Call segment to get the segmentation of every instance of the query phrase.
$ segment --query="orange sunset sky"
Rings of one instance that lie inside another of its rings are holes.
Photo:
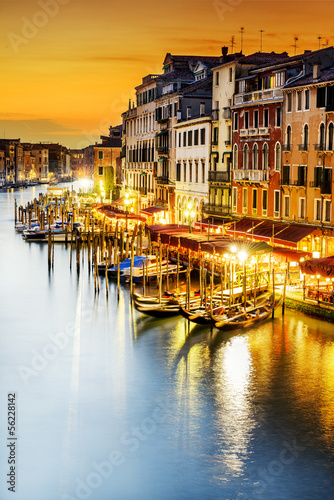
[[[231,37],[235,36],[235,52],[240,50],[240,27],[245,27],[243,52],[247,54],[260,50],[260,29],[265,30],[263,37],[263,51],[288,51],[290,55],[294,55],[294,37],[298,36],[297,53],[308,49],[316,50],[319,46],[318,35],[322,36],[320,44],[334,45],[334,2],[302,0],[292,1],[212,0],[125,0],[118,2],[110,0],[0,0],[1,45],[0,50],[1,69],[0,90],[0,137],[15,138],[30,142],[46,141],[59,142],[71,148],[80,148],[96,141],[101,134],[107,134],[108,126],[121,123],[121,113],[127,109],[129,98],[134,99],[134,87],[141,82],[142,77],[150,73],[160,73],[166,52],[178,54],[220,55],[222,45],[230,45]]]

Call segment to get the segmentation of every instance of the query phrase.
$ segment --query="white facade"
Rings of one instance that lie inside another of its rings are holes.
[[[174,126],[176,141],[175,156],[176,154],[175,201],[176,219],[178,223],[187,223],[188,221],[185,211],[187,210],[194,211],[194,220],[197,221],[201,219],[202,215],[202,205],[208,203],[208,174],[210,162],[211,142],[211,117],[202,117],[180,123]]]

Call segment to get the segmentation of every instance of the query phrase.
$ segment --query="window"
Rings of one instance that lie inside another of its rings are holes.
[[[195,165],[195,182],[198,183],[198,163],[196,160]]]
[[[321,167],[315,167],[314,170],[314,181],[313,186],[316,187],[320,187],[321,185],[322,178],[322,174],[323,168]]]
[[[327,199],[324,199],[324,211],[323,218],[325,222],[330,222],[331,220],[331,201]]]
[[[281,107],[277,107],[276,110],[276,127],[281,127]]]
[[[326,105],[326,88],[324,87],[319,87],[321,88],[317,88],[317,108],[325,107]]]
[[[190,119],[191,117],[191,106],[187,106],[187,111],[186,109],[187,113],[187,119]]]
[[[306,151],[308,150],[309,134],[309,128],[307,124],[304,126],[303,141],[303,147],[304,151]]]
[[[249,151],[248,144],[246,144],[244,145],[243,156],[243,168],[244,170],[248,170],[248,161]]]
[[[262,166],[263,170],[267,170],[269,165],[268,164],[269,154],[268,145],[266,142],[263,147],[262,154]]]
[[[179,136],[179,141],[178,146],[181,147],[182,147],[182,134],[180,131]]]
[[[302,109],[302,91],[298,91],[297,94],[297,111],[301,111]]]
[[[264,127],[269,127],[269,109],[265,108],[267,109],[264,109],[263,124]]]
[[[238,149],[237,144],[235,144],[233,150],[233,169],[237,169],[238,167]]]
[[[213,145],[218,145],[218,139],[219,129],[218,127],[214,127],[213,130]]]
[[[198,145],[199,137],[199,133],[198,129],[195,129],[194,132],[194,146],[197,146]]]
[[[253,150],[252,167],[255,170],[259,169],[258,168],[258,145],[255,143],[253,147]]]
[[[188,146],[192,146],[192,131],[188,131]]]
[[[237,211],[237,187],[232,187],[232,211],[235,212]]]
[[[309,110],[310,108],[310,90],[305,90],[305,110]]]
[[[286,165],[285,163],[282,168],[282,184],[285,185],[290,185],[290,165]]]
[[[280,209],[280,191],[276,190],[274,192],[274,217],[279,217]]]
[[[289,217],[290,213],[290,196],[284,196],[283,199],[283,217]]]
[[[253,189],[252,192],[252,214],[255,215],[257,214],[257,189]]]
[[[101,160],[104,158],[104,152],[102,151],[98,151],[98,159]]]
[[[186,162],[184,162],[183,165],[183,182],[186,182],[187,181],[186,170]]]
[[[189,161],[189,182],[192,182],[192,161]]]
[[[238,122],[238,114],[236,111],[233,116],[233,130],[238,130],[239,127]]]
[[[279,143],[277,143],[275,149],[275,170],[278,171],[280,170],[281,164],[281,147]]]
[[[257,110],[255,110],[253,116],[253,128],[258,128],[259,126],[259,111]]]
[[[205,103],[201,102],[203,103],[200,103],[200,116],[204,116],[205,114]]]
[[[186,145],[187,136],[186,132],[183,132],[183,147],[186,147],[187,143]]]
[[[98,167],[98,175],[101,176],[103,175],[103,167]]]
[[[206,182],[205,175],[205,163],[206,162],[202,161],[202,183],[205,183]]]
[[[215,74],[215,85],[218,86],[219,86],[219,74],[218,70]]]
[[[328,129],[328,149],[329,151],[333,151],[334,137],[334,126],[332,122],[331,122]]]
[[[305,198],[299,198],[299,218],[301,219],[305,219]]]
[[[314,202],[314,220],[316,221],[320,221],[321,219],[321,200],[319,199],[315,199]]]
[[[287,96],[287,102],[286,100],[287,106],[287,112],[292,112],[292,93],[288,93]]]
[[[307,177],[306,168],[308,167],[304,166],[298,166],[298,178],[297,185],[300,186],[306,186],[306,175]]]
[[[229,70],[229,82],[232,82],[233,76],[233,70],[231,67]]]
[[[200,131],[201,143],[201,145],[205,145],[205,130],[203,127]]]
[[[248,205],[248,188],[243,188],[243,213],[247,213]]]
[[[244,116],[244,128],[247,129],[249,128],[249,112],[247,111],[245,111]]]
[[[267,215],[267,206],[268,196],[268,192],[267,190],[263,190],[262,193],[262,215],[265,216]]]
[[[179,163],[177,163],[176,168],[176,181],[181,181],[181,164]]]
[[[319,136],[319,145],[320,151],[324,151],[325,149],[325,126],[323,123],[320,125]]]
[[[178,104],[176,101],[174,104],[174,117],[178,116],[177,115]]]
[[[291,151],[291,147],[292,145],[291,141],[292,135],[292,130],[290,124],[287,128],[286,133],[286,141],[287,151]]]

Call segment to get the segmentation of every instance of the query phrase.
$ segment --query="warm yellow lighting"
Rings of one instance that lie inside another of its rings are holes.
[[[237,248],[234,244],[230,249],[231,253],[236,253],[237,252]]]
[[[242,251],[240,253],[239,251],[238,257],[240,261],[245,262],[247,260],[248,256],[246,252]]]
[[[193,211],[190,212],[190,216],[193,220],[195,216],[195,212]]]
[[[186,209],[184,213],[185,217],[187,217],[188,219],[189,213],[188,209],[187,211]]]
[[[193,205],[191,201],[189,201],[187,205],[188,210],[190,211],[192,209]]]
[[[319,274],[317,275],[316,276],[318,280],[320,279],[320,275]]]
[[[312,254],[312,257],[315,258],[320,258],[320,252],[316,251],[315,250]]]

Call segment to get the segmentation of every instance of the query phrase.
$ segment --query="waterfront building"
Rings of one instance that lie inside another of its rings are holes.
[[[101,143],[90,146],[85,149],[89,164],[92,165],[94,178],[94,188],[96,189],[103,199],[113,199],[113,194],[118,183],[120,183],[121,169],[121,158],[122,144],[121,133],[122,129],[121,125],[116,127],[110,127],[110,136],[101,136]]]
[[[305,248],[322,256],[327,255],[332,255],[334,251],[333,234],[334,217],[332,200],[333,190],[333,180],[332,171],[334,164],[333,156],[334,148],[334,72],[333,68],[334,54],[333,46],[310,54],[305,60],[304,69],[302,74],[284,87],[284,110],[283,125],[284,137],[281,182],[282,194],[282,206],[281,215],[283,220],[300,224],[310,224],[320,229],[317,235],[310,239]]]
[[[208,173],[210,161],[211,145],[211,114],[209,111],[207,114],[193,119],[189,118],[174,125],[176,140],[175,154],[176,158],[175,194],[176,206],[176,222],[181,224],[189,222],[190,216],[190,223],[202,220],[203,209],[203,205],[208,202]]]
[[[36,170],[36,158],[32,153],[30,149],[24,148],[23,157],[23,165],[24,175],[25,181],[37,181]]]
[[[82,149],[72,149],[70,150],[71,162],[71,169],[73,174],[80,178],[86,176],[85,168],[84,163],[84,150]]]
[[[23,147],[21,144],[20,139],[0,139],[0,151],[2,151],[4,166],[3,178],[4,178],[6,184],[24,182],[23,160]]]

